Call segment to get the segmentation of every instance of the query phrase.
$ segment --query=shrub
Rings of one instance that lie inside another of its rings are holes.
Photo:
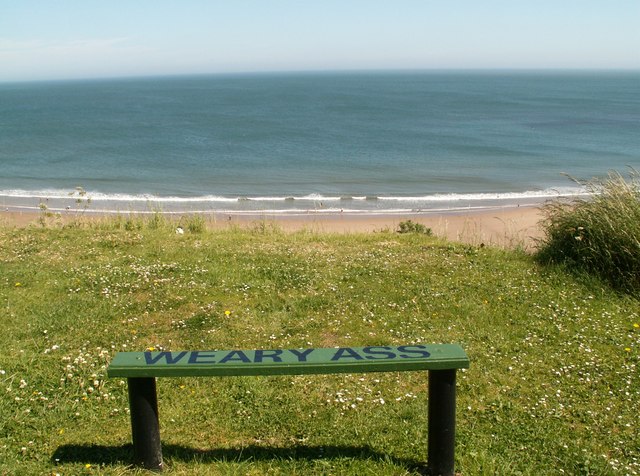
[[[407,220],[399,223],[398,228],[398,233],[409,233],[424,234],[428,236],[432,236],[432,230],[424,225],[419,223],[414,222],[411,220]]]
[[[636,294],[640,292],[640,174],[632,169],[627,180],[619,173],[610,173],[605,180],[594,180],[584,183],[590,196],[569,201],[551,201],[543,207],[543,219],[542,224],[545,236],[540,245],[538,257],[543,262],[565,263],[571,268],[595,275],[611,284],[614,288]]]

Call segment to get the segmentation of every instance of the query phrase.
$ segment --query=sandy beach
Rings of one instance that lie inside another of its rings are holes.
[[[213,212],[204,214],[208,227],[214,229],[223,229],[235,226],[248,227],[263,224],[273,225],[287,232],[306,230],[317,232],[342,233],[395,231],[400,222],[408,220],[425,225],[433,231],[434,235],[451,240],[474,244],[482,244],[508,247],[519,246],[532,249],[536,239],[543,235],[538,222],[541,216],[539,207],[514,207],[501,208],[476,211],[441,212],[396,215],[378,214],[353,214],[339,213],[317,214],[312,213],[291,215],[285,214],[233,214]],[[37,225],[39,216],[37,212],[17,211],[1,211],[0,216],[0,225],[19,227]],[[80,216],[82,220],[102,220],[109,215],[92,213],[80,215],[76,212],[61,213],[62,222],[76,219]],[[179,220],[181,214],[170,214],[172,219]]]

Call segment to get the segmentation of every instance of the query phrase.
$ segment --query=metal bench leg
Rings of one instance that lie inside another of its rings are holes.
[[[158,410],[155,377],[146,378],[128,378],[128,387],[134,457],[135,464],[150,470],[161,472],[163,467],[159,427]]]
[[[454,476],[455,419],[456,393],[456,370],[429,370],[428,406],[428,474],[434,476]]]

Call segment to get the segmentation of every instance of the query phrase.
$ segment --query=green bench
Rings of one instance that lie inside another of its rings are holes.
[[[469,368],[469,360],[462,347],[452,344],[435,344],[431,345],[419,345],[297,349],[149,352],[120,352],[112,360],[107,370],[108,377],[126,377],[128,381],[130,412],[135,463],[145,468],[157,471],[162,471],[162,452],[160,439],[156,385],[156,377],[186,377],[261,376],[406,371],[429,371],[428,394],[428,451],[427,466],[430,475],[454,475],[455,419],[456,369]]]

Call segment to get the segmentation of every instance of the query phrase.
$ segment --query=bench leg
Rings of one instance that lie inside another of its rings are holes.
[[[152,471],[162,471],[163,463],[159,427],[158,410],[155,377],[146,378],[128,378],[129,399],[134,455],[134,463]]]
[[[456,369],[448,370],[429,370],[428,403],[428,474],[434,476],[454,476],[455,423],[456,389]]]

